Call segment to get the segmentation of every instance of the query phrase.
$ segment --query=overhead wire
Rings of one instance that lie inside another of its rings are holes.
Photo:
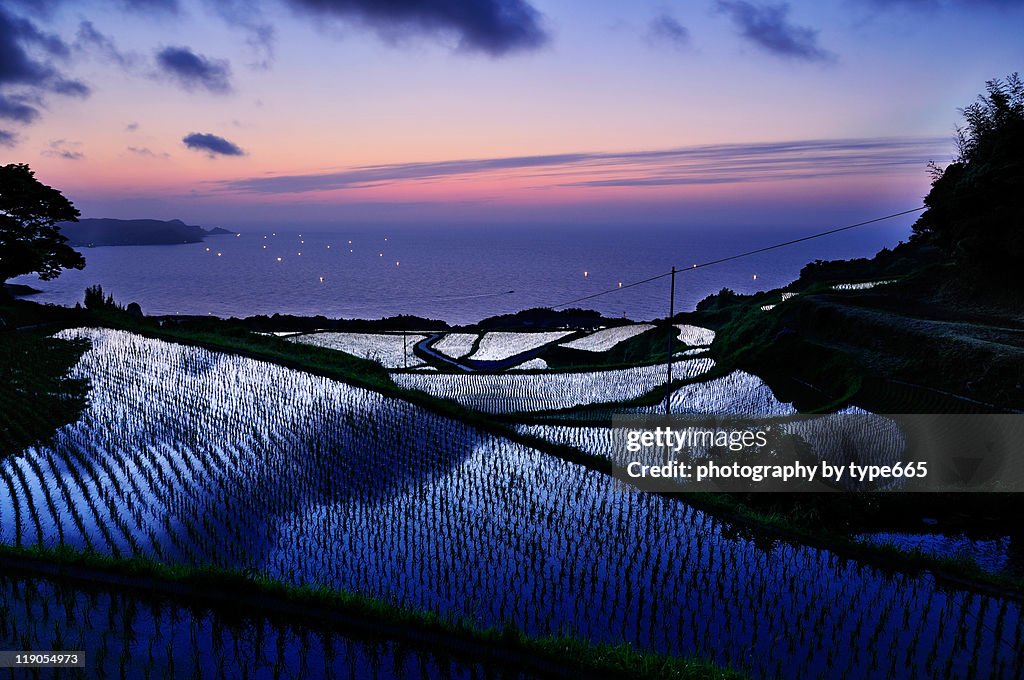
[[[879,217],[797,238],[729,256],[687,266],[680,266],[674,271],[665,272],[660,274],[626,284],[620,284],[616,287],[549,306],[554,309],[600,297],[658,280],[677,274],[712,266],[823,237],[921,211],[925,209],[925,205],[916,208],[902,211]]]

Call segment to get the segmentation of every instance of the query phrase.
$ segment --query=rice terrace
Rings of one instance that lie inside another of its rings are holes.
[[[1021,3],[727,0],[645,3],[572,0],[53,0],[0,2],[0,678],[413,679],[1019,680],[1024,677],[1024,93]]]
[[[8,559],[23,560],[82,553],[102,558],[258,577],[289,587],[344,591],[484,631],[512,625],[529,637],[563,633],[598,644],[619,645],[667,657],[699,658],[760,675],[828,676],[845,646],[864,647],[873,653],[847,658],[842,675],[899,674],[924,675],[1005,674],[1021,662],[1021,602],[996,590],[952,587],[925,570],[892,570],[817,546],[770,539],[676,498],[623,492],[599,465],[581,465],[528,442],[538,439],[572,447],[600,462],[601,426],[573,424],[572,411],[630,401],[663,388],[664,364],[594,370],[508,369],[480,374],[426,364],[374,376],[380,386],[341,380],[228,351],[212,351],[155,330],[132,332],[107,327],[64,329],[54,339],[88,345],[68,377],[89,382],[88,406],[45,445],[31,446],[2,461],[0,535]],[[114,595],[39,577],[25,590],[14,576],[4,595],[5,611],[51,611],[42,617],[5,619],[8,639],[62,639],[69,648],[101,648],[104,673],[161,674],[199,662],[189,656],[263,635],[262,648],[277,652],[230,661],[257,673],[273,669],[283,653],[320,663],[324,644],[345,647],[335,671],[372,666],[385,676],[432,668],[459,676],[499,663],[415,647],[400,652],[392,643],[359,641],[311,627],[267,623],[264,616],[219,622],[216,606],[207,613],[134,595]],[[674,373],[681,384],[671,395],[677,409],[747,408],[766,417],[793,411],[760,380],[739,370],[714,378],[715,362],[705,355],[714,333],[681,324],[671,330],[681,339]],[[623,342],[659,331],[651,325],[566,333],[501,332],[501,358],[529,355],[537,346],[593,353],[591,364]],[[266,336],[265,347],[330,346],[316,355],[325,367],[342,338],[351,352],[394,360],[398,333],[313,334]],[[435,397],[503,416],[503,424],[551,413],[552,424],[517,424],[504,435],[456,417],[460,409],[439,409]],[[105,605],[82,621],[72,611],[98,596]],[[118,642],[102,631],[111,623],[132,630],[131,641]],[[779,617],[804,634],[779,645]],[[176,650],[185,638],[199,645],[183,657]],[[45,605],[54,592],[65,605]],[[987,646],[964,644],[984,636]]]

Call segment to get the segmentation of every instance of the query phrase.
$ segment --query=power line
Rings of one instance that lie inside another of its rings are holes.
[[[825,231],[733,255],[677,269],[676,273],[683,273],[694,270],[715,265],[807,241],[875,223],[924,210],[925,206],[895,213],[885,216]],[[609,289],[551,306],[553,309],[592,299],[668,277],[672,275],[670,271],[641,280],[625,284]]]

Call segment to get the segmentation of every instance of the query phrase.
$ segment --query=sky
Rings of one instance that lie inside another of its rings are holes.
[[[207,226],[370,225],[769,226],[838,223],[916,207],[929,188],[928,161],[950,162],[959,115],[992,78],[1004,77],[1024,65],[1024,2],[985,0],[841,0],[835,2],[527,0],[3,0],[0,4],[0,162],[28,162],[40,180],[63,191],[87,217],[182,219]]]

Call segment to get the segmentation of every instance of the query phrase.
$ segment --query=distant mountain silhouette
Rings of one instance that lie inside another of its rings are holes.
[[[193,225],[188,225],[178,219],[167,221],[147,219],[125,220],[101,218],[97,219],[83,219],[77,222],[60,222],[61,232],[68,238],[70,245],[79,246],[148,245],[163,245],[202,242],[205,236],[233,234],[233,232],[219,228],[208,229]]]

